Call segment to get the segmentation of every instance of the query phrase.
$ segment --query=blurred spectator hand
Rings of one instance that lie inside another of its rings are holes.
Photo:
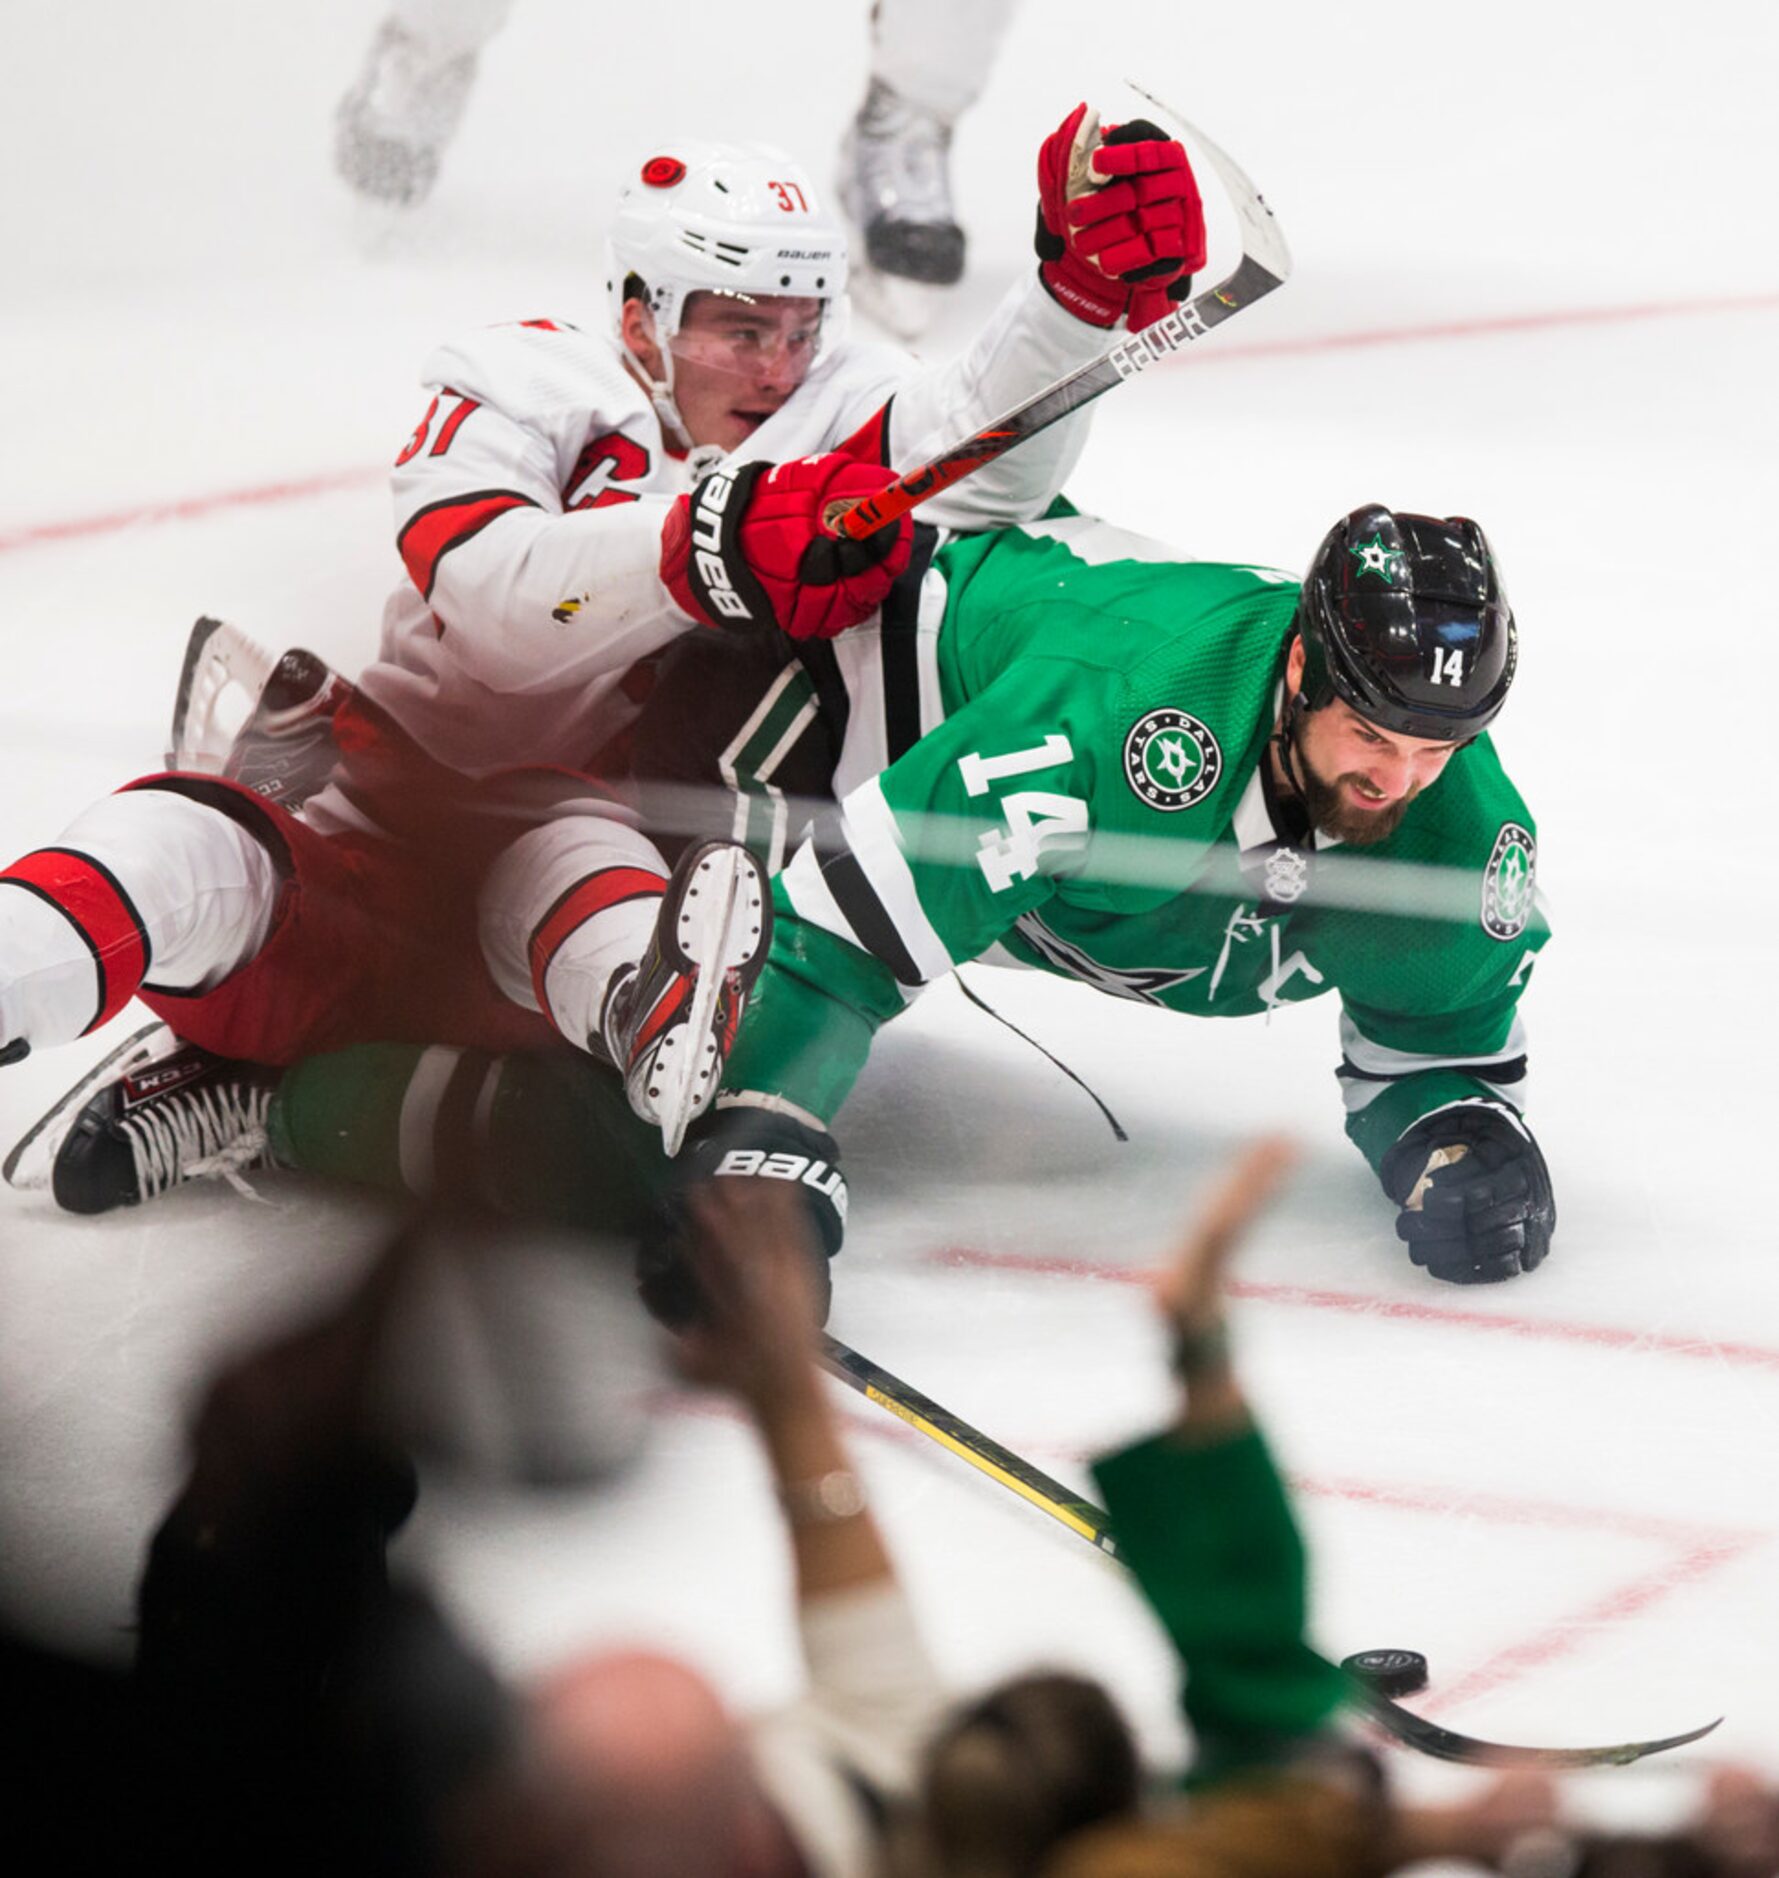
[[[689,1263],[700,1297],[700,1315],[683,1337],[680,1365],[690,1379],[724,1390],[757,1408],[808,1387],[817,1353],[816,1273],[823,1256],[813,1239],[807,1210],[793,1184],[785,1182],[712,1180],[687,1196],[690,1227]]]
[[[1152,1280],[1156,1305],[1177,1337],[1185,1341],[1209,1335],[1220,1325],[1223,1316],[1225,1278],[1231,1258],[1244,1232],[1265,1206],[1297,1157],[1295,1148],[1283,1137],[1266,1137],[1255,1143],[1245,1152],[1196,1213],[1172,1259]]]

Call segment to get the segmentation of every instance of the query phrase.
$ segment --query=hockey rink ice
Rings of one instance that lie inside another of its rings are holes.
[[[1084,1456],[1156,1423],[1170,1402],[1140,1276],[1234,1147],[1264,1127],[1295,1133],[1303,1165],[1240,1264],[1234,1330],[1254,1398],[1295,1483],[1313,1551],[1317,1642],[1331,1654],[1397,1644],[1429,1655],[1434,1683],[1412,1705],[1467,1733],[1554,1744],[1619,1741],[1727,1718],[1710,1741],[1657,1767],[1588,1775],[1579,1800],[1602,1821],[1670,1818],[1709,1761],[1779,1762],[1779,1245],[1772,1062],[1779,904],[1774,727],[1779,142],[1770,100],[1779,18],[1758,0],[1700,4],[1659,36],[1602,7],[1224,6],[1140,0],[1097,11],[1028,0],[954,152],[971,272],[925,343],[956,346],[1029,257],[1036,145],[1080,97],[1127,117],[1129,74],[1201,122],[1257,179],[1294,249],[1295,278],[1204,344],[1105,398],[1072,494],[1082,506],[1199,556],[1300,569],[1333,519],[1364,500],[1479,518],[1495,545],[1521,628],[1522,672],[1495,738],[1536,817],[1555,934],[1526,997],[1534,1124],[1555,1182],[1560,1226],[1546,1267],[1503,1288],[1445,1288],[1411,1270],[1371,1174],[1342,1136],[1333,999],[1227,1025],[1172,1018],[1052,980],[973,967],[971,985],[1089,1080],[1130,1132],[1122,1147],[1078,1088],[943,984],[887,1034],[840,1124],[855,1210],[836,1278],[835,1333],[1048,1471],[1084,1484]],[[48,843],[83,803],[159,763],[186,628],[206,611],[356,670],[398,573],[382,476],[420,414],[419,365],[438,339],[498,318],[602,319],[601,220],[623,168],[686,129],[789,145],[822,181],[865,81],[865,5],[690,6],[696,33],[632,27],[614,6],[523,0],[492,48],[433,200],[409,218],[371,214],[331,174],[329,124],[379,12],[336,0],[276,13],[208,0],[12,9],[0,142],[0,851]],[[388,1216],[279,1174],[250,1202],[215,1184],[94,1222],[0,1191],[0,1610],[44,1637],[120,1656],[142,1543],[180,1478],[182,1417],[215,1357],[337,1293]],[[602,1638],[684,1649],[741,1705],[783,1697],[794,1677],[786,1563],[751,1440],[716,1403],[668,1388],[639,1468],[598,1497],[430,1477],[398,1560],[429,1576],[497,1664],[522,1676]],[[846,1397],[860,1467],[946,1667],[964,1688],[1041,1657],[1105,1676],[1160,1761],[1181,1751],[1169,1654],[1114,1565],[874,1407]],[[137,1013],[104,1036],[0,1072],[0,1145],[9,1145]],[[1473,1777],[1390,1753],[1410,1790],[1443,1794]],[[1216,204],[1212,269],[1235,252]]]

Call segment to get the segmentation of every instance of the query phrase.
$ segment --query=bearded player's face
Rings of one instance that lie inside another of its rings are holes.
[[[1305,786],[1306,808],[1318,832],[1353,845],[1373,845],[1395,832],[1414,797],[1438,778],[1457,746],[1447,741],[1418,739],[1385,732],[1338,699],[1300,718],[1296,745]]]
[[[1380,843],[1396,830],[1412,800],[1438,777],[1458,746],[1448,741],[1412,738],[1384,731],[1338,699],[1299,718],[1295,747],[1303,780],[1306,810],[1319,833],[1358,847]],[[1300,637],[1292,643],[1285,674],[1287,699],[1295,698],[1301,688],[1305,661],[1303,642]]]

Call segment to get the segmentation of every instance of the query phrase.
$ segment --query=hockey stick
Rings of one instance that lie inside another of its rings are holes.
[[[1109,1555],[1120,1556],[1103,1512],[1092,1503],[1078,1498],[1059,1483],[832,1336],[823,1335],[821,1364],[829,1373],[1021,1497]]]
[[[1011,411],[873,495],[826,518],[837,533],[855,539],[874,533],[1002,454],[1154,364],[1192,344],[1284,282],[1291,270],[1289,251],[1272,212],[1245,173],[1219,146],[1139,87],[1132,87],[1187,131],[1219,177],[1241,221],[1243,256],[1232,272],[1140,332],[1127,335],[1097,359],[1068,374]]]
[[[1106,1513],[829,1334],[822,1339],[822,1364],[829,1373],[1115,1558],[1119,1556]],[[1719,1726],[1722,1718],[1690,1731],[1662,1738],[1599,1747],[1555,1748],[1501,1744],[1469,1736],[1428,1721],[1346,1671],[1350,1703],[1400,1743],[1432,1758],[1475,1765],[1556,1769],[1622,1765],[1699,1740]]]

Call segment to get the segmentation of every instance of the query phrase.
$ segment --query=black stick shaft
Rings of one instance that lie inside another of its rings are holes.
[[[1071,1493],[1066,1487],[832,1336],[823,1337],[822,1364],[829,1373],[1112,1556],[1118,1556],[1104,1511]]]

